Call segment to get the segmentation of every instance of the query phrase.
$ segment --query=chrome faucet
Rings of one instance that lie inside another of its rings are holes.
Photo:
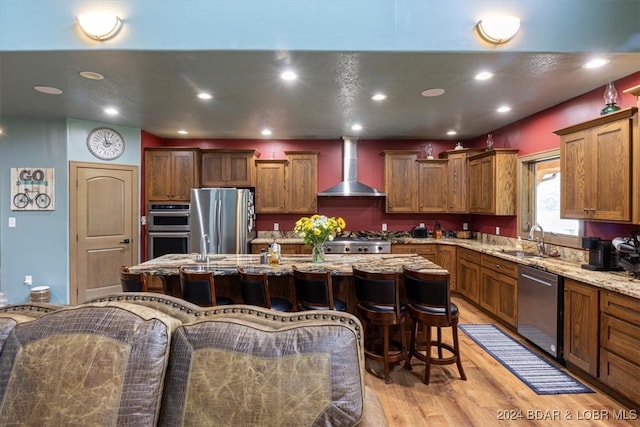
[[[538,253],[540,255],[545,255],[546,251],[545,249],[544,238],[544,231],[542,227],[538,224],[536,223],[531,227],[528,238],[530,241],[534,240],[534,232],[537,228],[540,232],[540,241],[536,238]]]
[[[209,241],[209,237],[207,233],[202,235],[201,244],[201,254],[197,257],[197,262],[203,262],[207,261],[207,249]]]

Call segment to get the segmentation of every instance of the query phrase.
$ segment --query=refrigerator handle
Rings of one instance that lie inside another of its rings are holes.
[[[216,253],[220,253],[221,247],[221,232],[222,222],[221,218],[222,208],[222,200],[216,200],[216,222],[215,233],[216,233],[215,237]]]

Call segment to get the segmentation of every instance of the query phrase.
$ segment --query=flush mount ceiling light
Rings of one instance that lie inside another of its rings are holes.
[[[198,93],[197,96],[200,99],[205,100],[209,100],[213,98],[214,97],[210,94],[206,92],[200,92],[202,93]]]
[[[430,88],[432,89],[427,89],[421,92],[421,95],[425,97],[435,97],[443,95],[445,93],[445,89],[441,88]]]
[[[283,80],[288,81],[292,81],[297,79],[297,74],[293,71],[289,70],[282,72],[280,76]]]
[[[38,85],[33,87],[34,90],[42,93],[54,95],[59,95],[63,93],[64,92],[60,89],[55,87],[48,86]]]
[[[188,133],[188,131],[183,129],[181,129],[177,131],[178,134],[183,135],[187,135]]]
[[[371,98],[372,100],[377,101],[382,101],[386,99],[387,99],[387,95],[386,95],[382,93],[377,93],[371,96]]]
[[[514,37],[519,30],[522,21],[518,18],[513,16],[492,16],[483,18],[478,22],[477,27],[480,36],[487,41],[494,44],[501,44],[505,43]]]
[[[266,128],[262,130],[261,133],[264,136],[268,136],[272,135],[272,131],[269,129]]]
[[[122,22],[118,16],[106,13],[90,13],[77,16],[77,20],[83,32],[89,37],[95,40],[104,41],[109,39],[116,35],[122,26]]]
[[[492,78],[493,76],[494,75],[490,72],[486,71],[483,71],[476,74],[474,78],[477,80],[487,80]]]

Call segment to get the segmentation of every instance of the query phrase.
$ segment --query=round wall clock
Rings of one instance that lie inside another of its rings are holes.
[[[121,134],[115,130],[107,127],[100,127],[92,130],[87,137],[87,146],[90,152],[96,157],[103,160],[112,160],[121,156],[125,149],[125,141]]]

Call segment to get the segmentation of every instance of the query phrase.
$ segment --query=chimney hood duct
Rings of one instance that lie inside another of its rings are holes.
[[[318,196],[324,196],[345,197],[349,196],[372,197],[383,197],[387,195],[374,188],[362,183],[357,180],[357,138],[353,137],[342,137],[343,141],[343,181],[330,188],[318,193]]]

